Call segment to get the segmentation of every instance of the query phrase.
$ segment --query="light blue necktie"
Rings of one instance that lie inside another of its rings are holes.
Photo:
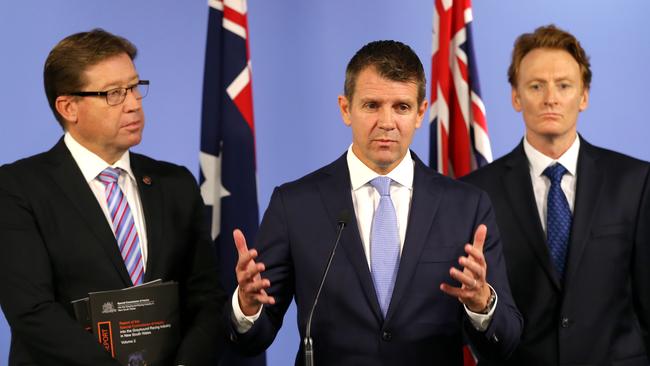
[[[370,240],[370,251],[371,271],[374,284],[382,312],[385,317],[389,306],[398,270],[400,258],[400,242],[398,230],[398,223],[395,209],[390,196],[390,185],[392,180],[390,178],[381,176],[374,179],[370,182],[380,194],[380,202],[375,212],[372,224]]]
[[[548,167],[544,170],[543,174],[548,177],[551,183],[547,200],[547,242],[551,258],[554,265],[560,278],[563,279],[572,220],[572,216],[568,202],[564,193],[561,188],[561,179],[568,170],[558,163]]]
[[[139,238],[132,214],[126,198],[118,185],[118,179],[122,169],[109,167],[100,173],[98,178],[105,186],[105,191],[109,213],[113,224],[113,228],[120,252],[130,276],[132,283],[135,285],[141,284],[143,280],[144,270]]]

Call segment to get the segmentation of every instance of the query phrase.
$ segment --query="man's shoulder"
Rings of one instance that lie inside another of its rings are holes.
[[[0,175],[27,176],[42,174],[44,168],[45,169],[54,162],[52,149],[48,151],[43,152],[8,163],[0,166]]]
[[[500,181],[499,177],[502,177],[509,168],[517,165],[519,156],[519,152],[517,152],[517,148],[514,150],[488,164],[460,178],[461,181],[480,186],[488,182]]]
[[[481,189],[460,179],[455,179],[441,174],[434,169],[422,164],[416,163],[414,187],[414,191],[423,189],[425,184],[431,191],[444,192],[444,195],[448,197],[452,197],[455,202],[459,202],[458,200],[465,200],[474,201],[480,198],[484,193]],[[424,178],[418,178],[418,175]]]
[[[130,154],[131,160],[131,165],[135,172],[146,175],[156,175],[156,176],[173,178],[174,177],[183,177],[192,176],[191,172],[184,166],[170,162],[161,160],[158,160],[143,154],[131,152]]]
[[[22,169],[28,167],[32,167],[36,165],[42,164],[48,160],[48,152],[42,152],[34,155],[19,159],[13,162],[7,163],[0,166],[0,169],[6,169],[10,170],[17,169]]]
[[[646,170],[650,169],[650,163],[634,157],[615,151],[605,148],[585,143],[584,153],[595,160],[596,164],[607,167],[615,170],[623,170],[627,171],[632,170]]]
[[[0,192],[7,194],[16,195],[25,197],[34,195],[38,193],[49,193],[53,186],[51,178],[53,173],[62,162],[62,154],[61,145],[61,141],[49,150],[8,163],[0,166]]]
[[[342,179],[346,179],[349,183],[349,173],[346,158],[344,153],[343,155],[332,162],[313,171],[299,178],[292,181],[286,182],[280,185],[279,189],[290,191],[316,185],[328,178],[335,177]]]

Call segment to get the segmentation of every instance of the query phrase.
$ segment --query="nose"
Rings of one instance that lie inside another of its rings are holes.
[[[128,112],[136,110],[141,109],[142,104],[142,99],[137,91],[133,89],[127,89],[127,93],[124,101],[123,106],[126,112]]]
[[[394,112],[392,108],[385,106],[381,110],[378,116],[377,126],[381,129],[386,130],[391,130],[395,128]]]
[[[549,106],[553,106],[557,104],[557,93],[554,87],[547,87],[544,96],[544,101],[545,105]]]

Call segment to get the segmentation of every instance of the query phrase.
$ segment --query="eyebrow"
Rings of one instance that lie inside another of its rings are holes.
[[[132,85],[139,80],[139,76],[140,75],[136,74],[129,78],[116,81],[113,81],[105,84],[100,88],[98,89],[104,90],[108,90]],[[122,82],[125,81],[126,79],[126,82]]]
[[[378,97],[361,97],[358,99],[361,103],[374,102],[380,103],[384,103],[388,102],[386,99],[380,96],[376,96]],[[399,98],[395,101],[390,103],[393,104],[409,104],[407,105],[417,104],[417,100],[410,100],[410,98]]]
[[[546,80],[548,79],[535,77],[525,82],[527,83],[538,82],[545,83],[549,82]],[[570,78],[572,77],[566,76],[561,76],[553,79],[551,80],[556,82],[559,81],[576,81]]]

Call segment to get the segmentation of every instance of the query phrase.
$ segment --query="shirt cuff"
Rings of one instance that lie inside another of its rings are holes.
[[[261,314],[262,305],[256,314],[250,316],[246,316],[242,311],[238,299],[238,295],[239,287],[237,287],[234,292],[232,298],[232,308],[233,310],[231,315],[233,323],[236,329],[239,334],[243,334],[247,332],[253,326],[254,322],[258,319]]]
[[[490,288],[491,293],[495,295],[495,300],[492,305],[487,314],[476,313],[471,311],[468,307],[464,305],[465,310],[469,318],[471,323],[477,331],[482,332],[486,331],[489,326],[496,308],[498,300],[498,296],[496,292],[492,286],[488,284]]]

